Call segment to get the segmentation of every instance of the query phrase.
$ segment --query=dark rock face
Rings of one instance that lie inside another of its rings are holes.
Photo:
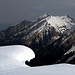
[[[25,32],[26,34],[26,30],[28,27],[28,25],[29,27],[32,22],[26,21],[27,20],[23,21],[20,23],[16,25],[12,26],[9,27],[5,30],[0,31],[0,46],[9,45],[21,44],[21,40],[24,35]],[[25,30],[25,31],[24,32],[24,30]]]
[[[73,30],[70,34],[69,32],[69,36],[67,33],[63,34],[59,32],[57,32],[55,28],[49,24],[47,22],[44,18],[48,17],[48,15],[44,16],[46,17],[40,18],[37,20],[33,22],[26,21],[26,20],[14,26],[11,26],[5,30],[0,31],[0,46],[9,45],[24,45],[29,47],[33,50],[35,54],[35,58],[30,61],[31,62],[26,61],[25,63],[30,66],[38,66],[47,65],[61,63],[68,63],[75,64],[75,51],[71,49],[73,48],[71,47],[74,47],[75,41],[75,30]],[[43,19],[45,20],[42,20]]]
[[[73,41],[73,39],[71,37],[65,41],[64,44],[62,40],[63,39],[63,37],[58,39],[51,44],[49,44],[45,47],[42,48],[42,49],[40,49],[36,52],[36,57],[29,62],[26,62],[27,65],[29,65],[29,66],[41,66],[41,65],[51,65],[51,64],[58,64],[58,63],[70,63],[70,64],[74,64],[75,61],[74,59],[75,59],[75,57],[69,61],[67,61],[69,58],[72,57],[73,55],[75,55],[75,52],[71,52],[68,54],[68,53],[66,53],[68,51],[70,50],[75,42],[75,41]],[[67,42],[70,41],[70,44]],[[66,55],[64,55],[66,53]],[[67,37],[68,38],[68,37]],[[75,39],[75,38],[74,38]],[[73,42],[72,41],[73,41]],[[67,45],[68,44],[68,45]]]

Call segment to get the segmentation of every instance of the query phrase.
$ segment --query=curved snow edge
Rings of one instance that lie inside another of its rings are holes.
[[[11,46],[4,46],[0,47],[0,69],[4,69],[7,68],[5,69],[9,68],[7,69],[12,68],[19,67],[23,67],[27,66],[25,63],[25,61],[29,61],[34,58],[35,58],[35,54],[34,54],[33,50],[25,46],[19,45],[13,45]]]

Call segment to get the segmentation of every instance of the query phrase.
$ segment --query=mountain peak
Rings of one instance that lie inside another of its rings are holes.
[[[49,16],[49,14],[45,14],[39,17],[40,18],[45,18]]]
[[[29,47],[34,51],[36,58],[31,61],[29,62],[31,63],[25,62],[27,63],[34,66],[34,65],[38,65],[39,62],[39,65],[44,65],[44,64],[46,65],[51,64],[55,64],[64,54],[66,52],[71,48],[71,46],[75,44],[75,21],[73,19],[66,15],[64,16],[55,16],[46,14],[42,16],[37,19],[36,21],[32,22],[27,21],[23,21],[18,24],[14,26],[12,26],[6,29],[7,30],[0,31],[0,44],[1,46],[6,45],[24,45]],[[75,50],[71,50],[68,52],[69,54],[73,51],[75,51]],[[66,57],[68,56],[66,55],[65,55]],[[73,47],[72,49],[74,49]],[[75,52],[74,53],[75,55]]]
[[[62,32],[62,34],[65,30],[73,28],[71,27],[75,25],[75,21],[66,15],[64,16],[52,16],[52,15],[48,17],[47,16],[46,20],[48,23],[49,24],[55,28],[57,30],[55,31]]]

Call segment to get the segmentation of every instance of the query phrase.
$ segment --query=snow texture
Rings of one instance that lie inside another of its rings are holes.
[[[49,24],[54,27],[57,31],[62,33],[66,30],[68,30],[72,28],[75,24],[75,23],[71,21],[73,20],[68,17],[68,16],[64,15],[66,16],[51,16],[46,18],[46,19],[48,23]]]
[[[75,73],[75,65],[66,64],[62,64],[54,65],[47,66],[33,67],[34,68],[30,67],[27,67],[24,62],[24,61],[28,60],[28,61],[33,58],[35,57],[35,55],[33,51],[29,48],[28,48],[24,46],[17,45],[13,46],[8,46],[0,47],[0,75],[74,75]]]
[[[14,46],[8,46],[0,47],[0,70],[10,69],[11,68],[15,68],[20,66],[21,67],[27,66],[26,64],[25,66],[25,61],[28,60],[29,61],[34,58],[35,58],[35,55],[33,51],[29,48],[24,46],[16,45]]]
[[[60,64],[58,65],[45,66],[41,67],[32,67],[34,68],[28,67],[21,67],[7,70],[1,71],[0,70],[0,75],[74,75],[75,73],[75,65],[64,64]]]

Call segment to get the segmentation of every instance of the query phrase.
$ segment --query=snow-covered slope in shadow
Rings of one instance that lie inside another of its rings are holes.
[[[74,75],[75,73],[75,66],[74,65],[64,64],[61,64],[57,65],[46,66],[38,67],[32,67],[34,68],[28,67],[22,67],[9,70],[4,71],[0,71],[0,75]]]
[[[35,58],[35,55],[33,51],[29,48],[24,46],[19,45],[16,45],[12,46],[6,46],[0,47],[0,71],[3,70],[12,69],[13,68],[24,67],[28,65],[25,65],[25,62],[26,60],[29,61],[34,58]]]

